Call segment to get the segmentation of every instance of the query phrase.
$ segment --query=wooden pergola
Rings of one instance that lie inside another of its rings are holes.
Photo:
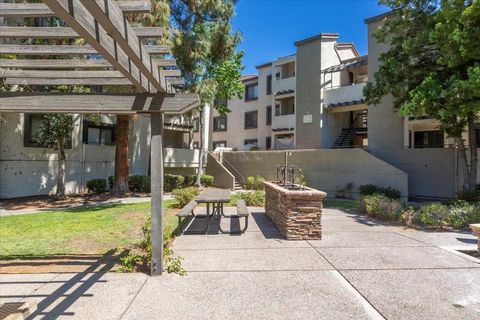
[[[153,39],[161,36],[162,29],[153,27],[132,27],[125,15],[150,12],[151,8],[150,0],[137,1],[90,0],[42,0],[44,3],[0,3],[0,15],[5,21],[36,17],[59,17],[68,27],[42,27],[0,26],[0,55],[15,55],[14,59],[0,59],[0,77],[6,85],[54,85],[133,86],[136,92],[119,94],[107,93],[9,92],[0,92],[0,112],[131,114],[150,114],[151,124],[151,233],[152,254],[151,275],[161,274],[163,269],[163,208],[163,156],[162,152],[163,114],[181,114],[198,107],[199,101],[197,94],[177,93],[175,86],[182,82],[179,72],[167,46],[146,44],[145,39]],[[13,42],[7,39],[68,39],[83,38],[85,45],[36,45]],[[63,56],[63,59],[52,59],[52,56]]]

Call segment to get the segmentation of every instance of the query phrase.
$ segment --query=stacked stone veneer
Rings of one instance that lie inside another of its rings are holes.
[[[477,242],[478,248],[478,252],[480,255],[480,224],[471,224],[470,227],[472,229],[474,236],[475,234],[478,238]]]
[[[321,217],[323,205],[323,199],[327,196],[324,192],[309,188],[302,190],[290,190],[270,182],[264,182],[265,190],[265,210],[266,214],[272,221],[287,240],[306,240],[321,239],[322,234],[321,223]]]

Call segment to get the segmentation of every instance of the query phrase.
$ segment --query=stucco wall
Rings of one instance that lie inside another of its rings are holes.
[[[209,153],[207,157],[207,161],[206,174],[214,176],[213,186],[223,188],[229,189],[233,189],[235,184],[235,179],[233,175],[218,161]]]
[[[406,173],[360,149],[321,149],[319,150],[291,150],[288,159],[288,164],[293,164],[302,169],[309,186],[327,192],[329,197],[334,197],[337,190],[352,182],[354,186],[353,195],[358,196],[358,186],[371,183],[383,186],[390,186],[399,189],[405,198],[408,194],[408,179]],[[281,151],[274,151],[266,152],[260,151],[258,152],[224,152],[222,156],[245,177],[259,175],[263,176],[268,180],[274,180],[276,176],[275,167],[284,164],[285,152]]]
[[[321,85],[321,53],[322,45],[321,40],[317,40],[298,45],[297,49],[296,100],[295,108],[296,120],[295,144],[296,149],[313,148],[320,148],[320,125]],[[304,115],[311,115],[312,119],[311,123],[303,123],[303,119]]]
[[[2,113],[0,127],[0,198],[9,198],[36,195],[50,194],[55,192],[57,167],[57,153],[53,148],[35,147],[24,147],[24,115],[17,113]],[[97,178],[107,178],[114,174],[115,146],[84,144],[82,140],[83,123],[81,115],[74,115],[76,125],[72,134],[72,148],[66,150],[66,188],[68,193],[82,192],[85,188],[85,182],[90,179]],[[129,140],[129,168],[131,174],[148,174],[150,154],[150,118],[147,116],[135,117],[131,120]],[[164,154],[165,166],[170,168],[166,172],[178,172],[184,174],[194,174],[198,163],[198,150],[164,148]],[[114,117],[102,116],[102,123],[113,123]]]

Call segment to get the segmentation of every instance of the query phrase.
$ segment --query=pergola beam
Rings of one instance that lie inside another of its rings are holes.
[[[105,31],[115,40],[118,45],[128,56],[131,61],[146,77],[158,92],[166,92],[166,87],[165,79],[159,75],[158,66],[148,54],[148,52],[134,32],[127,20],[113,0],[79,0],[84,7]],[[79,3],[74,3],[71,9],[75,10]]]
[[[0,38],[36,39],[68,39],[81,38],[81,36],[69,27],[20,27],[0,26]],[[155,27],[132,27],[133,30],[136,36],[140,38],[158,38],[162,36],[162,29]]]
[[[0,112],[25,112],[48,113],[88,113],[115,114],[150,113],[157,113],[162,112],[172,114],[179,114],[187,112],[196,108],[199,104],[198,94],[179,93],[172,96],[167,96],[163,94],[110,94],[106,93],[102,94],[94,94],[46,92],[2,92],[0,95]]]
[[[43,3],[0,3],[0,17],[20,18],[39,17],[48,17],[55,16],[54,12],[46,5]],[[151,12],[151,5],[150,0],[139,0],[135,1],[116,1],[116,3],[119,7],[123,14],[130,14],[147,13]]]
[[[0,47],[0,54],[30,55],[94,55],[99,54],[95,48],[89,45],[34,45],[2,44]],[[164,45],[152,45],[146,47],[147,53],[150,54],[169,54],[170,52],[169,48]],[[111,53],[109,51],[107,55],[111,54],[115,55],[115,52]],[[125,57],[128,63],[128,58],[126,55]],[[120,57],[120,52],[116,54]]]
[[[44,3],[54,12],[56,16],[64,21],[74,30],[85,39],[88,44],[92,46],[96,53],[102,55],[106,60],[110,62],[115,69],[121,72],[124,76],[128,78],[137,89],[142,92],[150,92],[150,86],[147,79],[145,78],[135,64],[131,63],[130,57],[116,43],[103,28],[99,27],[98,23],[84,6],[79,1],[59,0],[43,0]]]
[[[97,70],[83,71],[61,70],[18,70],[0,69],[0,78],[64,78],[68,79],[69,78],[125,78],[120,72],[113,70]]]
[[[25,77],[23,78],[5,78],[4,83],[10,85],[40,85],[44,86],[61,85],[71,85],[104,86],[132,86],[132,83],[128,79],[124,78],[62,78],[37,78]]]
[[[101,59],[0,59],[0,66],[4,68],[15,68],[38,69],[84,69],[107,68],[112,68],[112,65],[108,61]],[[159,67],[176,67],[176,59],[154,59]]]

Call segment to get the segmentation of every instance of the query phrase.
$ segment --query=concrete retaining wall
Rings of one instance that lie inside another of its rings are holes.
[[[314,150],[295,150],[289,151],[288,164],[294,164],[302,169],[309,186],[328,193],[328,197],[335,197],[336,191],[343,188],[350,182],[354,184],[353,193],[354,198],[358,196],[358,186],[366,184],[374,184],[382,186],[390,186],[398,189],[405,199],[408,195],[408,180],[407,173],[375,157],[366,151],[359,149],[318,149]],[[249,176],[260,175],[269,180],[274,180],[276,176],[275,167],[284,163],[285,151],[257,151],[255,152],[224,152],[222,156],[245,177]]]
[[[209,153],[207,156],[206,174],[214,176],[213,186],[223,188],[230,189],[234,189],[235,180],[234,176],[216,159]]]

